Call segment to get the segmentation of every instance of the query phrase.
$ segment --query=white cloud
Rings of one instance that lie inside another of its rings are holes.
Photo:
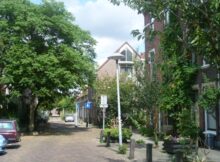
[[[143,52],[143,41],[139,42],[134,38],[130,34],[132,30],[137,29],[143,29],[144,20],[142,15],[138,15],[136,11],[133,10],[126,6],[115,6],[111,4],[108,0],[89,0],[83,3],[79,0],[60,0],[64,3],[67,8],[74,16],[78,25],[85,30],[88,30],[97,41],[96,51],[97,55],[97,60],[99,63],[117,50],[123,43],[127,41],[135,49],[139,47]]]

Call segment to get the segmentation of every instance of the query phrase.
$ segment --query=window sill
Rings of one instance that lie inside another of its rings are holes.
[[[201,68],[202,69],[206,69],[210,67],[210,64],[204,64],[206,65],[202,65]]]
[[[207,130],[202,133],[206,135],[209,134],[216,135],[216,131]]]

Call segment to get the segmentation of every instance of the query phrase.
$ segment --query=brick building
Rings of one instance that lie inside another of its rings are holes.
[[[164,16],[165,20],[163,21],[158,21],[151,16],[150,14],[146,13],[144,15],[145,27],[147,28],[146,33],[145,47],[146,67],[150,79],[153,80],[155,79],[162,80],[160,72],[157,68],[157,64],[161,62],[161,57],[160,53],[162,52],[160,49],[160,38],[158,35],[153,38],[152,39],[150,33],[153,31],[163,31],[164,26],[170,21],[170,15],[168,11]],[[220,100],[214,109],[208,110],[204,110],[198,107],[197,102],[193,108],[196,113],[197,119],[199,121],[199,125],[204,134],[208,137],[213,137],[214,143],[213,147],[220,148]],[[195,91],[195,101],[203,91],[205,87],[210,86],[216,87],[220,88],[220,75],[216,68],[212,67],[205,59],[201,57],[197,57],[192,53],[192,62],[200,66],[200,70],[199,70],[196,78],[195,83],[192,88],[192,91]],[[159,122],[162,126],[162,129],[170,124],[168,118],[161,117]],[[204,75],[206,75],[209,81],[208,84],[204,79]],[[157,114],[160,115],[162,114]]]

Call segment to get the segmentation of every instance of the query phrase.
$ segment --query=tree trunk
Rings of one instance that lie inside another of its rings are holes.
[[[35,96],[34,95],[29,106],[29,126],[28,127],[30,132],[32,132],[34,130],[35,126],[35,121],[34,123],[35,119],[35,111],[37,107],[38,103],[38,98]]]

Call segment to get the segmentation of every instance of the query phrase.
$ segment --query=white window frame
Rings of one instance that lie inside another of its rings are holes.
[[[154,30],[155,27],[154,26],[155,19],[156,18],[152,17],[150,19],[150,27],[153,32]]]
[[[204,69],[210,67],[210,65],[206,60],[204,56],[202,60],[202,64],[201,68]]]
[[[148,56],[149,60],[148,63],[150,66],[150,78],[153,79],[153,63],[155,62],[155,58],[156,54],[155,48],[154,48],[150,50],[149,49]],[[152,63],[151,54],[152,52],[154,55],[154,60]]]
[[[170,23],[170,11],[171,10],[167,9],[165,10],[164,11],[164,24],[166,25]]]

